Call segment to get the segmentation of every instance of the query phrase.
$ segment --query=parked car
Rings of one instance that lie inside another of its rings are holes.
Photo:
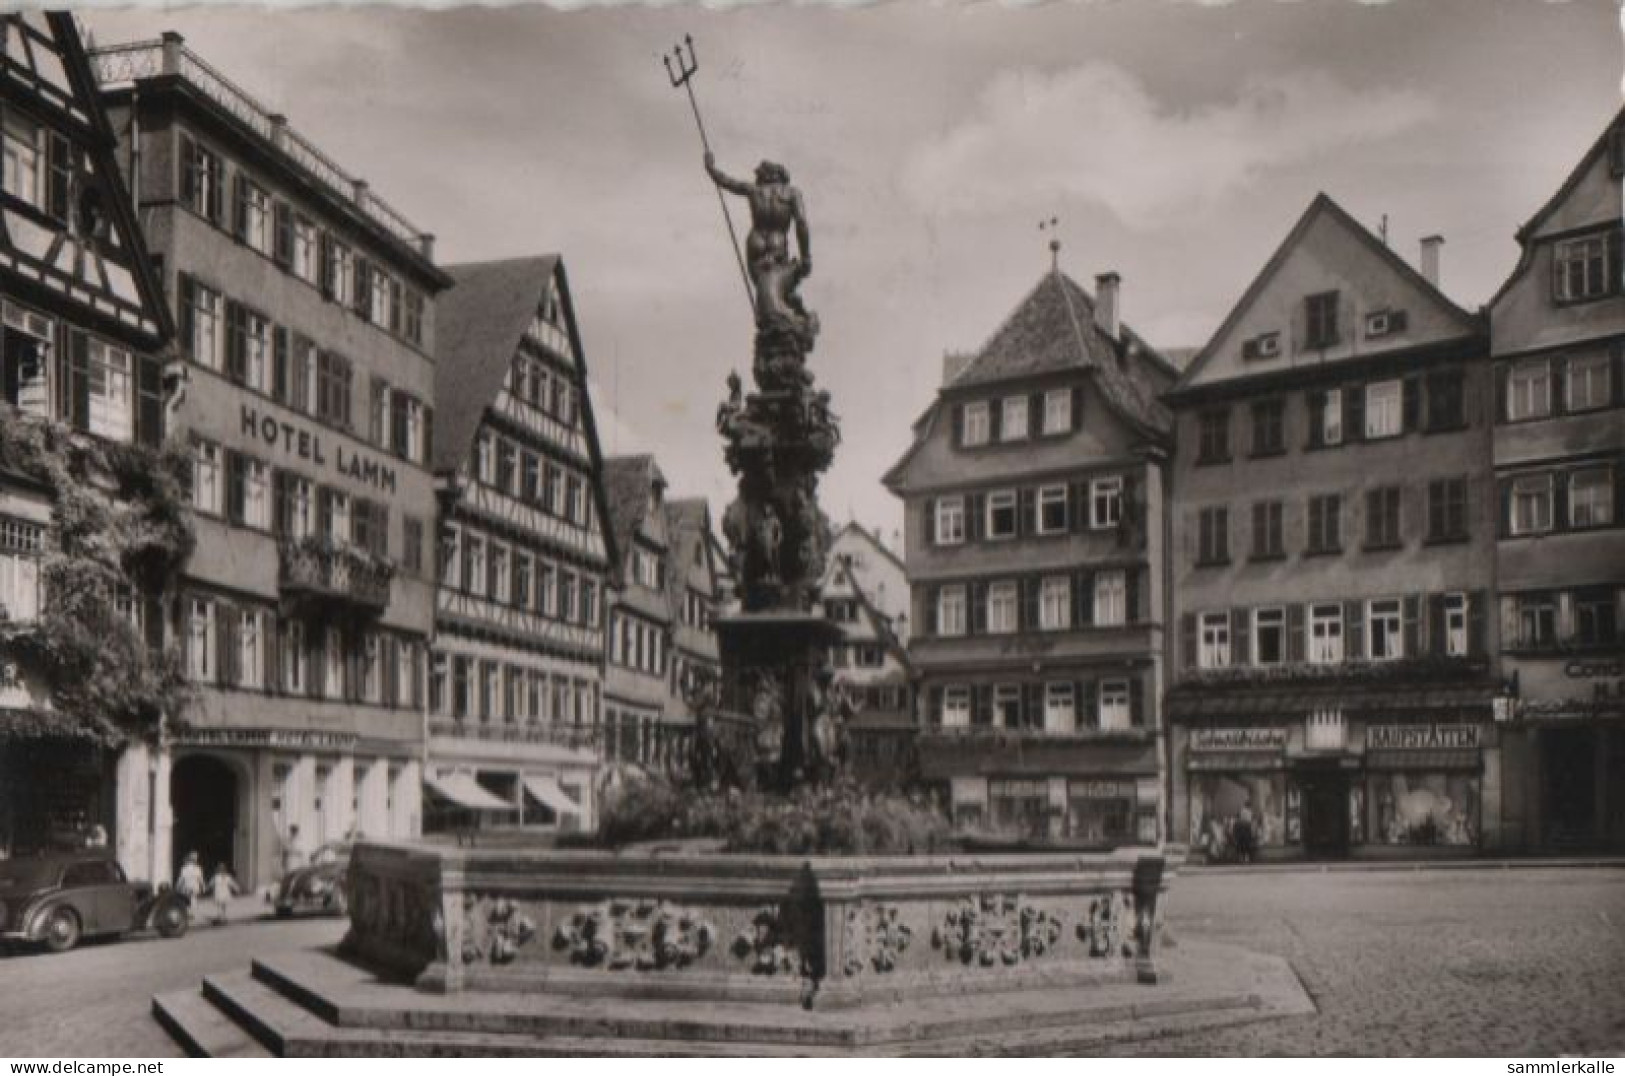
[[[0,861],[0,944],[41,944],[55,953],[72,949],[85,937],[125,934],[134,930],[153,929],[165,939],[183,936],[190,922],[186,899],[166,888],[156,890],[149,883],[129,881],[117,861],[105,849],[69,853],[55,853]]]
[[[277,916],[288,917],[299,911],[311,911],[339,915],[347,914],[346,879],[353,842],[349,841],[335,841],[320,846],[307,865],[290,871],[282,877],[272,900]]]

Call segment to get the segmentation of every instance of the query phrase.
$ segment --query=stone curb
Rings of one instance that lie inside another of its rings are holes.
[[[1316,861],[1210,865],[1188,862],[1181,868],[1181,873],[1189,876],[1355,872],[1395,872],[1587,869],[1625,869],[1625,856],[1618,857],[1473,859]]]

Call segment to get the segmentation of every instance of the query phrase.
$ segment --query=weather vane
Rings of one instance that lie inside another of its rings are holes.
[[[1038,227],[1041,232],[1048,232],[1051,236],[1048,246],[1052,256],[1052,270],[1058,269],[1058,254],[1061,247],[1059,236],[1059,219],[1056,215],[1044,220],[1040,220]]]
[[[686,89],[704,152],[709,156],[711,151],[692,84],[693,77],[699,71],[692,36],[685,34],[684,41],[662,58],[673,88],[681,87]],[[750,306],[754,315],[756,311],[756,301],[723,190],[717,188],[717,194]],[[686,44],[687,50],[686,57],[683,50]]]

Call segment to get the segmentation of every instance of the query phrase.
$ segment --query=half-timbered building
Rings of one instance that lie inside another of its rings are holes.
[[[673,762],[676,745],[688,723],[671,711],[672,691],[669,681],[675,620],[666,582],[671,569],[671,522],[665,499],[666,481],[653,456],[645,454],[607,459],[604,466],[603,480],[618,563],[614,574],[607,625],[604,690],[606,731],[612,742],[607,754],[617,763],[652,770],[664,769]]]

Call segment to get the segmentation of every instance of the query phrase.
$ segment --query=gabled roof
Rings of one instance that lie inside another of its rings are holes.
[[[831,541],[831,547],[843,535],[848,532],[852,532],[860,536],[871,546],[893,563],[899,572],[906,573],[906,568],[901,559],[878,538],[873,532],[857,521],[850,521],[842,526]]]
[[[892,625],[891,618],[881,611],[868,594],[861,581],[845,562],[836,565],[836,574],[849,588],[882,645],[912,677],[914,667],[907,649],[900,641]]]
[[[647,511],[651,489],[656,482],[663,486],[666,482],[651,454],[607,458],[603,463],[603,484],[608,505],[607,516],[617,549],[624,551],[630,549],[638,526]]]
[[[1324,192],[1319,192],[1203,347],[1188,364],[1173,391],[1177,393],[1188,386],[1213,357],[1219,344],[1226,339],[1235,325],[1247,312],[1293,251],[1301,242],[1317,219],[1327,215],[1356,238],[1392,270],[1428,295],[1463,323],[1463,332],[1473,331],[1474,316],[1459,306]]]
[[[704,552],[713,593],[716,589],[716,571],[709,540],[711,528],[708,501],[702,497],[668,499],[665,504],[666,509],[669,556],[674,558],[688,549],[688,542],[679,540],[679,536],[691,536]],[[667,572],[668,591],[672,602],[674,616],[678,616],[686,590],[688,563],[677,564],[674,560],[671,570]]]
[[[433,467],[436,472],[456,471],[468,457],[485,409],[496,400],[524,331],[540,307],[560,261],[556,254],[446,267],[455,285],[436,299],[436,432]],[[572,343],[576,343],[573,316],[569,320]]]

